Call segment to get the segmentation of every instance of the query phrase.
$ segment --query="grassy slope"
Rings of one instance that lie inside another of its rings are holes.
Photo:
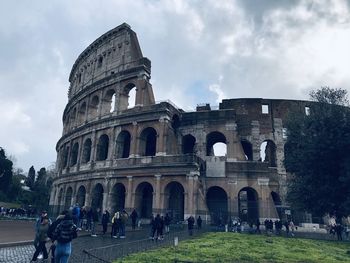
[[[181,242],[176,250],[176,258],[181,261],[198,262],[288,262],[318,262],[330,263],[333,262],[350,262],[350,255],[345,253],[350,249],[349,243],[344,243],[325,241],[319,241],[293,238],[273,237],[269,237],[262,235],[253,235],[230,233],[210,233],[198,238]],[[174,247],[135,254],[116,262],[174,262],[175,252]]]

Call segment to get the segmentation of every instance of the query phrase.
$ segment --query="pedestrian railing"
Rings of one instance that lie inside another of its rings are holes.
[[[108,263],[114,260],[119,259],[131,254],[158,248],[171,246],[176,244],[174,242],[179,242],[199,235],[210,230],[209,228],[204,228],[200,230],[195,229],[192,235],[189,235],[189,232],[180,228],[164,235],[162,239],[153,239],[149,238],[128,242],[122,242],[118,244],[101,247],[92,249],[84,250],[83,253],[84,254],[82,262],[87,263]]]

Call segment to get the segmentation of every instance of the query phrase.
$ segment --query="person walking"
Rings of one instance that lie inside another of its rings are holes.
[[[91,236],[93,237],[97,237],[96,230],[97,225],[99,221],[98,211],[96,209],[92,209],[92,214],[91,212],[92,219]]]
[[[191,237],[193,235],[193,231],[195,220],[193,216],[192,215],[187,219],[188,223],[188,232]]]
[[[38,228],[37,238],[38,244],[35,251],[33,256],[31,262],[36,262],[39,254],[41,251],[43,254],[44,260],[48,259],[48,253],[46,247],[47,238],[48,238],[47,234],[49,227],[49,221],[47,217],[43,217],[39,227]]]
[[[108,211],[109,210],[105,210],[102,216],[101,222],[103,229],[103,235],[107,232],[108,222],[109,224],[110,215]]]
[[[155,237],[155,235],[157,228],[156,218],[155,218],[153,214],[151,217],[150,223],[151,229],[150,237],[153,241]]]
[[[72,219],[68,212],[57,226],[53,233],[53,240],[57,241],[55,252],[55,262],[58,263],[67,263],[72,249],[71,245],[71,241],[75,238],[77,238],[77,228],[74,224]]]
[[[72,210],[72,214],[73,222],[78,228],[80,224],[79,223],[81,210],[79,205],[80,204],[76,203]]]
[[[35,228],[35,236],[33,244],[36,250],[39,245],[39,231],[41,224],[43,220],[43,218],[48,218],[48,215],[46,210],[43,210],[40,215],[36,220],[34,228]],[[51,221],[52,220],[48,219],[48,224],[51,225]],[[40,253],[38,256],[39,260],[40,258],[41,260],[42,256]]]
[[[128,219],[128,215],[126,211],[127,210],[123,210],[121,214],[121,218],[119,219],[121,219],[120,232],[120,237],[121,239],[125,238],[125,234],[126,224]]]
[[[61,212],[56,219],[49,227],[47,234],[47,235],[51,240],[52,243],[50,247],[51,253],[51,263],[55,263],[55,256],[54,258],[56,246],[55,241],[53,235],[53,233],[60,222],[64,219],[66,214],[68,214],[68,212],[69,211],[65,210]]]
[[[112,218],[112,226],[111,237],[115,238],[119,237],[116,235],[119,235],[120,213],[118,212],[116,212]]]
[[[132,229],[135,230],[136,226],[136,224],[138,216],[137,212],[134,208],[130,216],[132,221]]]
[[[197,228],[200,230],[202,227],[202,221],[201,216],[198,216],[197,221]]]
[[[164,218],[165,232],[165,233],[169,233],[170,229],[171,218],[169,214],[167,212]]]

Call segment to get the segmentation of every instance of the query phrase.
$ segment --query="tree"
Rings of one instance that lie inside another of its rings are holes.
[[[326,214],[335,214],[339,220],[342,216],[350,215],[350,108],[348,108],[347,91],[340,89],[332,89],[324,87],[319,90],[310,93],[310,97],[313,102],[310,106],[310,114],[306,115],[304,111],[294,112],[289,115],[289,119],[287,123],[287,141],[285,145],[285,166],[290,175],[288,188],[288,200],[293,206],[311,213],[316,216],[323,216]]]
[[[35,181],[35,170],[33,166],[31,166],[28,172],[28,177],[26,183],[27,186],[31,189],[33,189]]]
[[[6,154],[4,149],[0,147],[0,191],[2,191],[5,193],[6,193],[11,183],[13,174],[12,171],[13,162],[7,158]]]

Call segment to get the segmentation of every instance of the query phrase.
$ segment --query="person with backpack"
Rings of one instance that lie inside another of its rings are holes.
[[[38,238],[37,236],[38,244],[35,251],[33,256],[31,262],[36,262],[39,254],[41,251],[43,254],[44,260],[48,259],[48,253],[46,248],[47,234],[49,227],[49,222],[48,217],[43,217],[39,227],[38,228],[38,233],[37,231]]]
[[[108,211],[109,210],[105,210],[102,216],[101,222],[103,229],[103,235],[107,232],[108,222],[109,224],[110,215]]]
[[[52,243],[50,247],[51,255],[51,263],[55,263],[55,256],[54,258],[56,246],[55,241],[53,235],[53,233],[60,222],[64,219],[66,214],[68,214],[68,212],[69,211],[65,210],[60,213],[60,214],[56,219],[49,227],[47,234],[48,238],[50,238],[52,242]]]
[[[71,216],[67,213],[59,224],[58,224],[53,233],[53,238],[57,243],[56,242],[55,257],[55,262],[58,263],[67,263],[72,250],[71,245],[71,241],[76,238],[77,238],[77,228],[74,224]]]

